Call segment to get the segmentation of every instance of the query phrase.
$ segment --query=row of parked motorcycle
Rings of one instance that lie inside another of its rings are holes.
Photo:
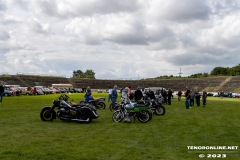
[[[104,102],[106,98],[99,98],[89,101],[83,100],[78,103],[69,102],[69,96],[63,93],[57,100],[53,100],[53,106],[46,106],[41,109],[40,116],[42,121],[52,121],[58,118],[64,121],[74,121],[86,123],[90,123],[93,119],[97,119],[99,116],[96,109],[105,109],[106,107]],[[129,121],[131,119],[137,119],[141,122],[144,123],[148,122],[152,119],[153,115],[163,115],[166,113],[166,109],[162,104],[162,97],[157,97],[154,99],[150,99],[146,97],[144,100],[137,102],[132,102],[128,100],[121,98],[121,102],[115,103],[115,105],[110,104],[109,109],[113,112],[112,119],[115,122],[122,122],[124,119]]]

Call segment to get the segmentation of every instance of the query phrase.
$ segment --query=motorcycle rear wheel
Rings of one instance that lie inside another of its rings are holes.
[[[121,122],[124,118],[123,112],[122,114],[120,111],[115,111],[112,116],[112,120],[115,122]]]
[[[144,110],[140,111],[140,113],[138,117],[137,117],[140,122],[143,123],[147,123],[150,119],[151,117],[149,116],[151,116],[149,112]]]
[[[106,106],[104,102],[98,102],[97,104],[100,110],[101,109],[105,109]]]
[[[53,121],[54,117],[54,112],[50,111],[51,109],[51,107],[45,107],[45,109],[44,107],[40,113],[40,116],[42,121]]]
[[[166,111],[165,107],[161,106],[158,106],[155,111],[155,114],[158,115],[165,115]]]

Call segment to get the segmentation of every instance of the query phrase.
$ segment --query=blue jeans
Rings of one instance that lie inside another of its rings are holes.
[[[110,94],[108,94],[108,104],[112,99],[112,95]]]
[[[112,108],[115,108],[115,104],[117,99],[117,97],[113,97],[111,98],[112,102]]]
[[[190,98],[186,98],[185,103],[186,109],[189,109],[190,103]]]

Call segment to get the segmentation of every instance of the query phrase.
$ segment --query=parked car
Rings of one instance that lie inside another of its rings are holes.
[[[21,94],[24,95],[32,95],[33,94],[31,90],[23,89],[25,90],[21,90]]]
[[[236,92],[238,93],[232,93],[232,97],[235,98],[240,98],[240,92]]]
[[[229,97],[229,92],[224,92],[223,97]],[[215,93],[214,92],[213,97],[219,97],[221,95],[219,93]]]
[[[12,96],[13,94],[14,93],[10,90],[5,88],[3,95],[6,96]]]
[[[105,89],[98,89],[98,91],[96,92],[101,93],[107,93],[107,90]]]

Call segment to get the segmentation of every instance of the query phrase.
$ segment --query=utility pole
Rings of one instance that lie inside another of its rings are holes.
[[[183,73],[181,71],[181,66],[180,68],[180,72],[178,73],[179,75],[180,78]]]

